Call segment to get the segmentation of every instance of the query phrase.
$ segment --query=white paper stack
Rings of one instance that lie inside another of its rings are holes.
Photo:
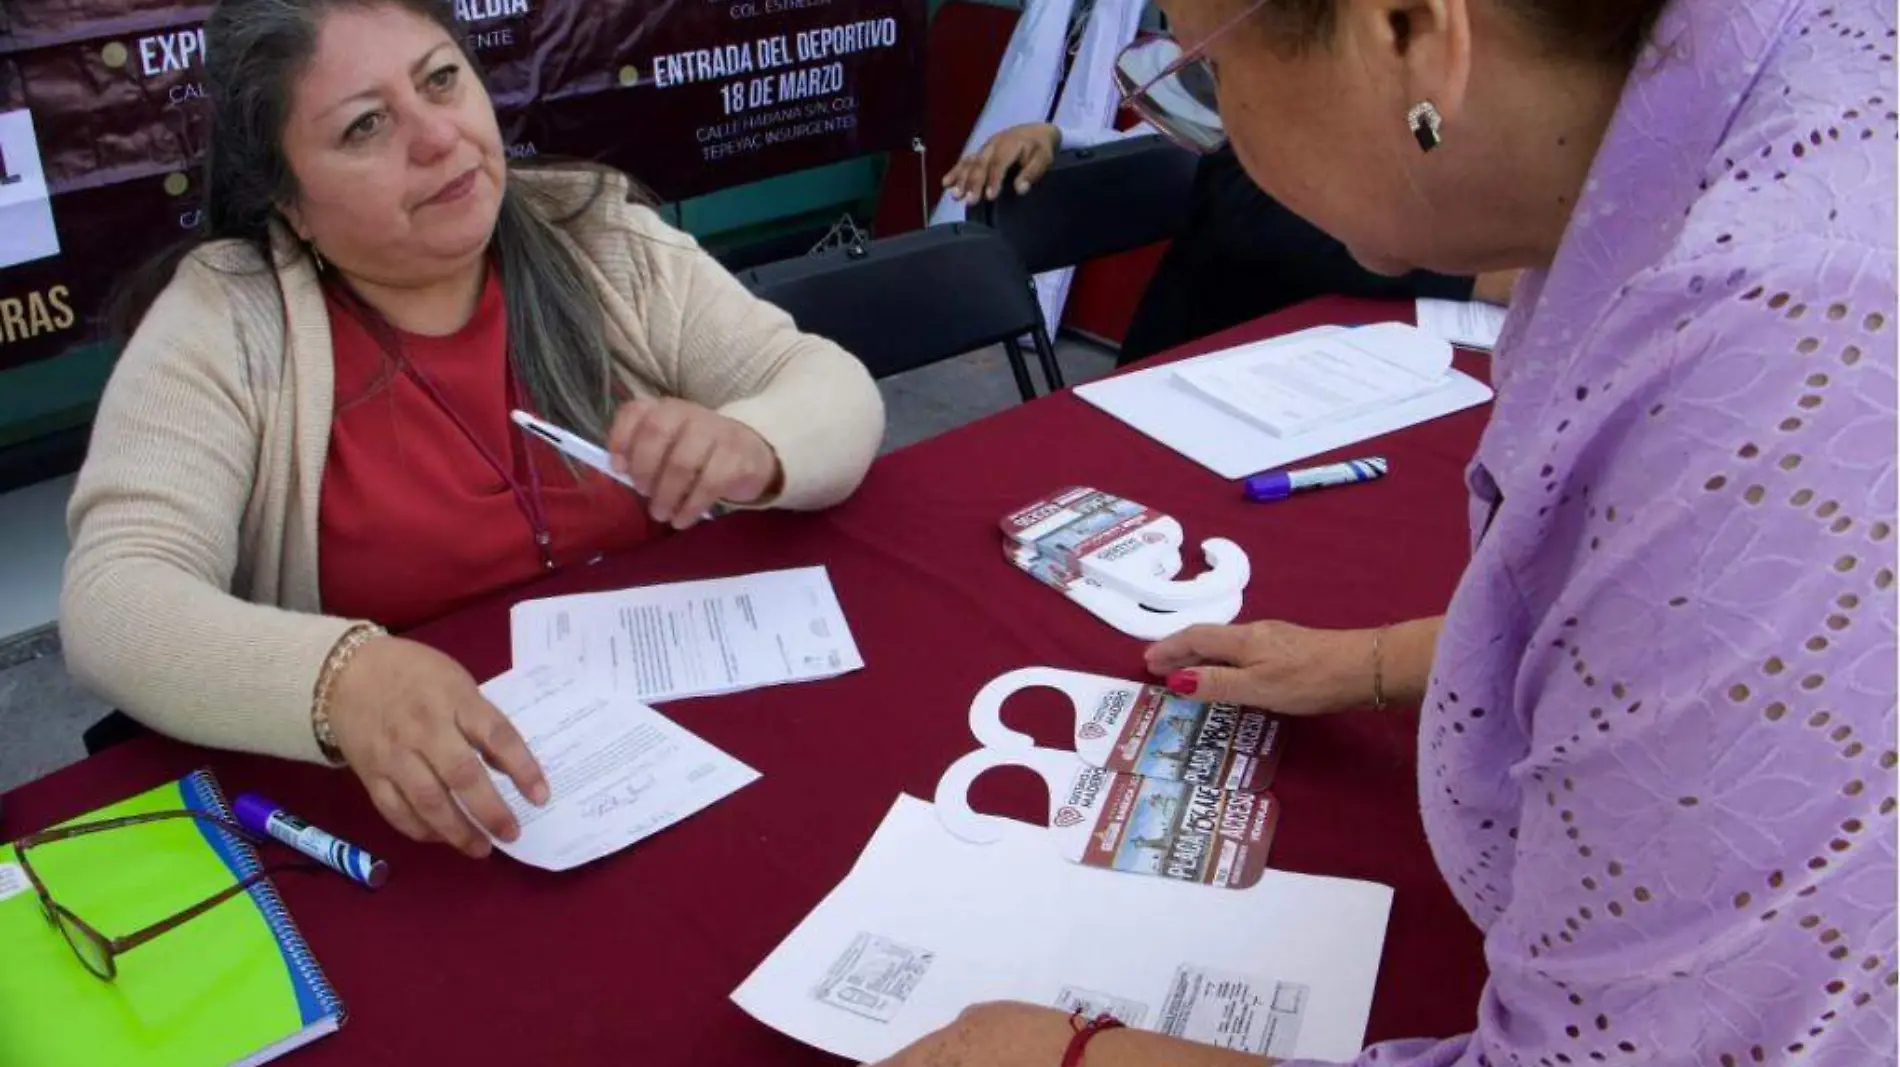
[[[1221,358],[1191,361],[1175,368],[1175,377],[1207,401],[1257,425],[1279,439],[1292,438],[1402,404],[1445,386],[1451,367],[1451,346],[1403,325],[1389,324],[1337,332],[1299,345],[1258,346],[1230,352]]]
[[[1224,889],[1084,866],[1058,856],[1045,828],[1012,822],[996,844],[969,844],[944,829],[931,803],[900,796],[849,875],[732,996],[737,1005],[770,1027],[854,1062],[878,1062],[953,1020],[964,1007],[989,1000],[1018,1000],[1088,1013],[1109,1012],[1129,1025],[1266,1056],[1350,1060],[1361,1050],[1393,894],[1387,886],[1270,871],[1250,890]]]
[[[1407,324],[1386,323],[1357,328],[1321,327],[1188,360],[1085,384],[1075,391],[1081,399],[1224,478],[1235,479],[1278,468],[1488,402],[1494,394],[1486,385],[1452,368],[1450,345]]]

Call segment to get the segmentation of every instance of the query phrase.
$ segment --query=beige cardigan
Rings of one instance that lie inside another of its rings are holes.
[[[310,722],[313,687],[324,658],[354,620],[324,616],[319,601],[318,508],[332,421],[333,366],[328,314],[309,258],[287,255],[287,235],[278,233],[280,269],[266,270],[247,246],[234,242],[206,246],[182,264],[127,346],[105,391],[68,515],[72,545],[63,588],[61,630],[68,665],[82,682],[149,726],[192,743],[320,761]],[[815,510],[842,500],[859,484],[881,441],[884,414],[878,390],[859,362],[830,342],[798,332],[784,312],[755,298],[687,236],[664,225],[650,209],[630,204],[616,179],[589,210],[562,227],[599,290],[619,373],[635,395],[683,396],[755,428],[776,449],[785,475],[778,507]],[[513,175],[565,194],[574,178],[543,173]]]

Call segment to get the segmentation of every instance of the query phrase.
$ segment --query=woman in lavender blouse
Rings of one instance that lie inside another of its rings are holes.
[[[1445,616],[1366,632],[1312,631],[1282,622],[1192,631],[1150,650],[1149,664],[1180,691],[1315,715],[1389,701],[1422,703],[1419,790],[1427,832],[1446,880],[1484,936],[1491,977],[1468,1033],[1374,1045],[1358,1062],[1382,1067],[1895,1063],[1897,968],[1895,910],[1896,121],[1893,5],[1880,0],[1257,0],[1161,0],[1184,48],[1209,60],[1225,127],[1253,179],[1381,270],[1471,273],[1527,267],[1494,368],[1498,400],[1468,476],[1474,555]],[[1071,1041],[1066,1019],[1043,1008],[988,1004],[897,1058],[906,1067],[1054,1067]],[[1087,1066],[1258,1063],[1258,1059],[1117,1029],[1087,1045]],[[1391,975],[1386,988],[1433,978]]]

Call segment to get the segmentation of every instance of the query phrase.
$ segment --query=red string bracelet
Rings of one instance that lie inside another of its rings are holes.
[[[1063,1056],[1060,1067],[1080,1067],[1086,1047],[1095,1036],[1106,1031],[1122,1028],[1126,1025],[1106,1012],[1084,1021],[1081,1011],[1076,1011],[1070,1017],[1069,1022],[1074,1033]]]

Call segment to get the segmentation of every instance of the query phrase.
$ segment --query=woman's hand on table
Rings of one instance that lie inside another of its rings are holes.
[[[877,1067],[1058,1067],[1076,1031],[1067,1012],[1023,1003],[998,1002],[975,1005],[963,1011],[950,1025],[917,1041]],[[1090,1067],[1262,1067],[1262,1058],[1144,1031],[1119,1028],[1097,1032],[1085,1047],[1083,1063]]]
[[[1277,621],[1225,626],[1194,626],[1147,649],[1146,665],[1176,693],[1210,701],[1236,703],[1290,715],[1317,715],[1376,705],[1380,696],[1390,704],[1411,705],[1422,700],[1431,677],[1433,656],[1443,617],[1435,616],[1365,630],[1320,630]]]
[[[1148,648],[1145,662],[1152,673],[1165,677],[1170,691],[1202,700],[1241,704],[1289,715],[1320,715],[1373,704],[1375,630],[1315,630],[1284,622],[1268,621],[1241,625],[1191,627]]]
[[[784,478],[777,454],[759,433],[743,423],[686,400],[668,399],[629,401],[618,409],[606,444],[616,469],[631,478],[639,492],[648,497],[652,520],[682,531],[697,523],[718,501],[752,504],[776,495]]]
[[[490,836],[509,842],[519,834],[519,826],[487,774],[488,765],[507,774],[521,793],[535,804],[545,803],[550,793],[542,770],[509,720],[482,696],[473,678],[455,661],[429,647],[400,638],[380,637],[362,646],[348,661],[333,688],[328,712],[336,744],[381,813],[398,830],[415,841],[445,841],[471,857],[482,858],[492,850]]]

